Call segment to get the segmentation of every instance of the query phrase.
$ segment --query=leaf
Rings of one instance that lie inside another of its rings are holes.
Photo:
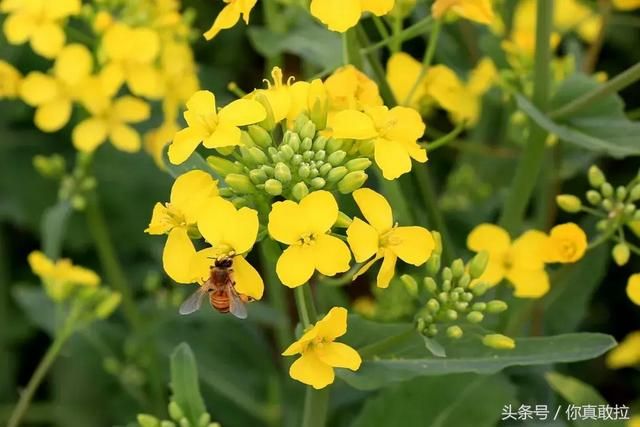
[[[344,337],[344,341],[358,350],[365,359],[358,371],[354,372],[342,369],[338,369],[338,375],[350,385],[359,389],[367,390],[379,388],[395,382],[403,381],[417,377],[462,373],[492,374],[511,366],[526,366],[573,362],[591,359],[599,356],[615,345],[615,341],[611,336],[595,333],[585,333],[569,334],[547,337],[517,338],[515,350],[497,350],[483,346],[477,338],[471,337],[465,338],[447,347],[448,358],[433,357],[424,347],[424,343],[419,334],[411,334],[411,324],[379,324],[361,319],[356,316],[349,316],[349,333]]]
[[[34,324],[51,336],[55,335],[57,328],[60,323],[60,319],[56,304],[49,298],[41,287],[24,284],[16,284],[12,286],[12,292],[15,299],[22,310]]]
[[[436,340],[428,337],[424,337],[424,344],[427,349],[433,356],[438,357],[442,357],[440,358],[446,357],[446,351],[442,345]]]
[[[176,178],[181,175],[192,170],[201,170],[209,173],[219,180],[219,177],[214,172],[202,156],[197,152],[192,153],[190,157],[184,162],[178,165],[175,165],[170,162],[168,158],[168,145],[163,151],[163,162],[167,171],[172,177]]]
[[[461,426],[494,427],[501,417],[501,410],[505,405],[515,401],[515,389],[503,375],[481,376],[466,374],[457,374],[439,377],[419,378],[384,390],[376,397],[367,401],[352,427],[370,427],[400,425],[404,427],[457,427]],[[477,398],[481,393],[483,398]]]
[[[51,259],[56,259],[60,257],[64,237],[67,227],[67,223],[73,211],[71,206],[68,201],[60,201],[56,204],[46,209],[41,222],[42,248],[43,252]]]
[[[198,425],[201,415],[206,413],[206,408],[200,392],[196,362],[192,351],[189,345],[183,342],[175,348],[171,356],[171,387],[173,394],[173,399],[179,406],[182,410],[186,418],[190,421],[191,425]]]
[[[569,403],[580,406],[589,405],[608,405],[608,403],[599,393],[595,388],[573,377],[562,375],[556,372],[548,372],[545,377],[551,388]],[[624,426],[625,422],[616,420],[579,420],[573,420],[573,425],[577,427],[586,426],[601,426],[605,427],[612,426]]]

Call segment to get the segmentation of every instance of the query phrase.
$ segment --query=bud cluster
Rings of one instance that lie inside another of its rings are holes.
[[[69,201],[75,210],[83,210],[86,206],[86,200],[88,193],[94,190],[96,186],[96,179],[88,172],[91,162],[91,154],[79,153],[76,159],[76,163],[73,171],[68,172],[66,162],[64,158],[58,154],[48,156],[38,155],[33,158],[33,166],[43,177],[60,181],[60,186],[58,196],[60,200]]]
[[[171,401],[168,406],[168,412],[171,420],[161,420],[151,415],[145,414],[139,414],[137,417],[138,426],[143,427],[220,427],[220,424],[216,422],[211,422],[211,418],[210,414],[206,412],[201,415],[197,424],[191,423],[185,416],[184,412],[177,402]]]
[[[629,259],[632,245],[625,240],[625,226],[630,226],[635,222],[640,222],[640,210],[638,206],[640,199],[640,173],[625,186],[620,185],[614,188],[612,184],[608,182],[604,174],[597,166],[593,165],[588,172],[588,179],[591,189],[586,192],[586,200],[590,206],[584,206],[581,200],[573,195],[559,195],[556,200],[559,207],[569,213],[586,212],[601,218],[596,226],[600,236],[596,241],[603,242],[607,240],[613,240],[617,242],[612,251],[612,256],[617,265],[625,265]]]
[[[276,143],[270,132],[258,125],[249,126],[247,132],[243,133],[245,145],[241,146],[235,161],[215,156],[211,156],[207,159],[212,168],[223,177],[227,187],[221,190],[221,194],[239,205],[245,204],[246,198],[259,193],[266,194],[268,198],[280,196],[298,201],[305,197],[309,192],[323,189],[348,194],[361,187],[368,177],[365,171],[372,163],[367,157],[373,148],[352,141],[332,138],[317,130],[314,122],[302,113],[295,122],[293,129],[286,130],[280,143]]]
[[[426,301],[415,317],[416,329],[427,338],[434,338],[443,330],[450,339],[459,339],[464,335],[463,326],[481,324],[487,314],[497,314],[505,311],[508,307],[504,301],[495,299],[489,301],[479,300],[487,291],[489,285],[479,279],[485,271],[488,260],[488,254],[480,251],[466,266],[462,259],[455,259],[450,266],[445,267],[439,272],[439,266],[429,265],[428,270],[430,275],[424,278],[423,285],[427,296]],[[411,276],[405,275],[401,278],[408,288],[419,286]]]

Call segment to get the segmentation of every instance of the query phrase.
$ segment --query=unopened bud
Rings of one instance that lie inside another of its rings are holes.
[[[269,194],[273,196],[277,196],[281,194],[283,189],[282,182],[276,179],[269,179],[265,182],[264,187],[265,191]]]
[[[483,337],[482,342],[485,346],[496,349],[503,350],[509,350],[515,348],[515,341],[511,338],[501,334],[490,334]]]
[[[143,427],[158,427],[160,426],[160,422],[158,419],[151,415],[145,414],[139,414],[137,417],[137,421],[140,426]]]
[[[252,147],[248,149],[248,152],[252,159],[257,165],[261,165],[267,163],[269,159],[268,158],[266,154],[260,148],[256,147]]]
[[[185,417],[183,417],[183,418],[179,420],[179,427],[192,427],[190,421]]]
[[[282,145],[279,147],[280,155],[283,159],[288,161],[292,158],[295,153],[293,149],[290,145]]]
[[[600,190],[603,196],[607,197],[608,198],[613,196],[613,192],[614,192],[612,185],[607,182],[606,182],[601,185]]]
[[[450,267],[444,267],[442,272],[442,276],[443,280],[447,281],[451,281],[453,277],[453,273]]]
[[[340,228],[348,228],[351,224],[353,220],[347,215],[339,210],[338,218],[334,226]]]
[[[174,422],[166,420],[164,420],[160,422],[160,427],[176,427],[176,425]]]
[[[341,179],[345,177],[348,172],[347,168],[343,166],[338,166],[340,167],[332,168],[328,173],[326,178],[328,183],[330,184],[334,184],[341,180]]]
[[[612,252],[612,256],[616,264],[620,266],[626,265],[629,260],[630,256],[630,250],[628,245],[624,243],[619,243],[614,246]]]
[[[457,279],[461,278],[464,273],[464,269],[465,269],[462,259],[458,259],[454,260],[451,266],[451,270],[453,274],[453,279]]]
[[[110,292],[106,298],[101,301],[97,306],[95,310],[96,316],[101,319],[105,319],[109,317],[117,308],[122,300],[122,295],[118,292]]]
[[[184,417],[184,414],[182,410],[179,405],[175,401],[171,401],[168,406],[168,412],[171,418],[175,420],[179,420]]]
[[[508,305],[503,301],[499,300],[493,300],[487,303],[487,311],[492,314],[495,314],[503,312],[507,310],[508,309]]]
[[[458,339],[462,337],[463,335],[463,331],[459,326],[456,325],[448,327],[446,332],[448,337],[452,339]]]
[[[437,285],[435,281],[432,277],[425,277],[423,280],[425,287],[431,294],[435,294],[437,291]]]
[[[467,320],[471,323],[481,323],[484,318],[484,314],[478,311],[471,311],[467,316]]]
[[[313,139],[313,136],[314,138],[316,132],[316,128],[315,124],[311,121],[307,121],[302,127],[299,132],[299,134],[302,139],[307,138]]]
[[[636,210],[636,206],[632,203],[629,203],[625,205],[624,209],[624,213],[629,216],[633,216]]]
[[[248,133],[251,138],[255,144],[263,148],[267,148],[273,144],[273,141],[269,132],[260,126],[256,125],[252,125],[248,127]]]
[[[259,123],[260,126],[269,131],[273,130],[276,126],[276,122],[272,107],[267,97],[262,93],[258,92],[254,95],[254,99],[261,104],[264,108],[266,112],[266,116],[264,120]]]
[[[482,312],[486,310],[487,306],[487,304],[483,302],[477,302],[479,303],[474,303],[471,308],[475,311]]]
[[[313,190],[318,190],[324,188],[324,187],[326,183],[325,179],[324,179],[320,177],[316,177],[311,180],[309,184]]]
[[[458,286],[465,288],[470,284],[471,278],[469,274],[465,272],[462,276],[458,281]]]
[[[486,282],[478,282],[470,286],[470,288],[473,294],[477,296],[482,296],[488,290],[489,286]]]
[[[591,205],[597,205],[602,201],[602,197],[601,195],[602,194],[597,191],[593,190],[589,190],[586,194],[587,199]]]
[[[366,158],[355,158],[346,162],[345,167],[350,171],[366,170],[372,164],[371,160],[370,160]]]
[[[351,193],[359,188],[364,184],[368,177],[366,173],[362,171],[355,171],[347,174],[342,180],[338,182],[338,188],[339,192],[343,194],[347,194]]]
[[[291,194],[295,200],[300,201],[309,194],[309,190],[305,183],[303,182],[299,182],[293,186],[291,190]]]
[[[214,171],[219,175],[223,177],[229,174],[234,173],[242,173],[242,166],[236,164],[226,159],[220,157],[214,156],[207,157],[207,162]]]
[[[291,172],[289,168],[285,163],[280,162],[275,165],[274,177],[279,181],[284,184],[285,184],[291,181],[292,175],[291,177]]]
[[[588,174],[588,178],[589,182],[592,187],[597,188],[601,187],[605,182],[605,177],[602,171],[596,166],[592,165],[589,169]]]
[[[440,308],[440,304],[436,299],[432,298],[427,301],[426,306],[429,311],[434,314],[438,312]]]
[[[328,94],[323,82],[319,79],[315,79],[309,84],[308,104],[308,108],[311,121],[315,124],[318,129],[322,129],[326,128],[328,108]]]
[[[613,210],[613,204],[611,200],[607,199],[606,199],[602,201],[602,205],[603,209],[609,211]]]
[[[426,264],[426,269],[427,275],[431,276],[435,276],[438,272],[440,270],[441,262],[441,258],[440,254],[436,253],[433,253],[428,260]]]
[[[268,178],[265,172],[261,169],[254,169],[249,172],[249,177],[254,184],[261,184],[265,182]]]
[[[577,197],[573,195],[563,194],[565,195],[558,195],[556,198],[556,202],[559,207],[563,210],[570,213],[574,213],[579,212],[582,207],[581,200]]]
[[[341,150],[337,150],[329,155],[327,159],[328,162],[333,166],[338,166],[343,163],[344,159],[345,159],[347,154],[346,152]]]
[[[487,266],[489,259],[489,254],[485,251],[481,251],[475,255],[469,264],[469,273],[472,279],[476,279],[482,276]]]
[[[198,427],[209,427],[209,425],[211,422],[211,415],[207,412],[202,414],[198,420]]]
[[[323,176],[325,176],[333,169],[332,165],[328,163],[323,163],[325,164],[320,165],[319,170],[319,174]]]
[[[411,296],[416,297],[418,294],[418,285],[415,279],[411,276],[407,274],[403,274],[400,278],[400,279],[404,285],[406,290]]]
[[[450,321],[454,321],[457,320],[458,316],[458,314],[455,310],[451,309],[447,309],[445,313],[446,318]]]
[[[629,194],[629,198],[631,202],[634,202],[640,200],[640,184],[636,184],[631,190]]]
[[[627,189],[623,186],[618,186],[616,189],[616,197],[618,201],[622,201],[626,198],[627,194]]]
[[[344,144],[344,140],[340,139],[331,138],[327,141],[326,150],[327,152],[332,153],[336,151],[337,150],[341,149]]]
[[[82,211],[86,208],[87,202],[85,197],[79,194],[77,194],[72,197],[70,201],[73,208],[78,211]]]
[[[248,177],[246,175],[233,173],[229,174],[225,177],[225,183],[230,187],[237,193],[242,194],[250,194],[255,192],[255,188]]]

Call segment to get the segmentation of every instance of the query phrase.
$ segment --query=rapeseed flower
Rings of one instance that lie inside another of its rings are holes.
[[[210,29],[206,32],[204,34],[205,39],[210,40],[214,38],[221,30],[232,28],[239,20],[241,16],[246,25],[249,23],[250,12],[256,4],[258,0],[224,0],[226,5],[216,18]]]
[[[463,18],[483,24],[490,25],[495,20],[495,16],[493,10],[490,0],[436,0],[432,6],[432,14],[437,19],[441,19],[446,13],[450,12]]]
[[[326,79],[324,83],[329,97],[329,108],[334,111],[349,109],[362,111],[370,107],[377,107],[383,105],[383,101],[380,95],[377,84],[366,75],[352,65],[347,65],[337,69],[333,74]]]
[[[289,77],[285,83],[284,79],[282,69],[276,66],[272,70],[271,74],[273,82],[265,79],[267,89],[258,89],[252,92],[248,97],[253,100],[258,94],[262,94],[267,100],[275,122],[279,122],[285,119],[291,122],[296,119],[299,113],[305,110],[306,98],[308,96],[310,83],[302,81],[292,83],[293,77]]]
[[[266,112],[263,106],[256,101],[248,99],[235,100],[217,112],[215,95],[211,91],[202,90],[195,93],[187,102],[187,110],[183,113],[188,127],[177,132],[168,152],[169,160],[174,164],[179,164],[185,161],[195,150],[201,142],[208,148],[220,148],[236,146],[241,144],[241,133],[239,126],[253,124],[265,120]]]
[[[637,273],[630,276],[627,283],[626,290],[627,295],[632,302],[637,305],[640,305],[640,273]]]
[[[72,264],[71,260],[67,259],[62,259],[55,261],[50,259],[40,251],[32,251],[28,257],[28,261],[33,272],[40,277],[45,287],[46,292],[54,301],[59,302],[64,300],[78,287],[85,287],[96,288],[100,283],[100,277],[92,270]]]
[[[274,203],[269,216],[268,231],[272,238],[288,246],[277,261],[276,271],[283,284],[289,287],[296,287],[302,285],[308,281],[316,270],[326,276],[331,276],[348,270],[351,254],[346,244],[338,238],[330,235],[331,227],[336,223],[339,214],[337,202],[331,192],[321,190],[309,194],[298,203],[288,200]]]
[[[546,257],[545,262],[552,263],[556,262],[561,263],[573,263],[581,259],[586,251],[587,247],[587,236],[580,227],[573,223],[567,223],[553,227],[549,235],[547,242],[547,249],[545,252]]]
[[[398,227],[394,222],[391,207],[383,196],[370,189],[363,188],[353,192],[353,196],[367,223],[356,217],[347,229],[347,240],[357,262],[361,263],[370,260],[354,275],[354,279],[365,272],[378,260],[383,259],[382,264],[377,276],[377,286],[383,288],[388,286],[395,273],[395,266],[398,258],[405,262],[417,266],[424,264],[430,256],[435,246],[434,240],[430,232],[423,227],[413,226]]]
[[[312,0],[310,6],[311,14],[327,26],[330,30],[338,32],[344,32],[356,25],[364,13],[370,12],[377,16],[382,16],[388,13],[394,6],[395,0]]]
[[[514,296],[524,298],[539,298],[548,292],[550,285],[548,276],[545,270],[545,250],[548,238],[543,232],[532,230],[528,231],[512,242],[508,233],[500,227],[490,224],[482,224],[473,229],[467,239],[467,247],[475,252],[486,251],[489,255],[489,260],[485,272],[478,279],[491,285],[496,285],[506,278],[515,288]]]
[[[8,99],[12,99],[17,97],[19,93],[19,88],[22,81],[22,74],[12,65],[4,60],[0,60],[0,99],[6,98]]]
[[[301,355],[291,366],[289,372],[291,377],[316,389],[321,389],[333,383],[335,378],[334,368],[345,368],[355,371],[359,369],[362,359],[356,350],[343,343],[335,342],[336,338],[345,334],[347,330],[347,309],[340,307],[333,307],[326,316],[305,332],[302,337],[288,347],[281,355],[286,356]]]

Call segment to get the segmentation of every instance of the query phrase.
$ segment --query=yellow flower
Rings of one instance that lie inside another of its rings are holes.
[[[232,272],[235,283],[235,290],[240,294],[260,300],[264,291],[264,284],[258,272],[246,260],[244,256],[252,247],[256,240],[259,225],[256,211],[245,207],[237,211],[232,203],[219,197],[211,197],[206,199],[201,207],[197,221],[198,230],[212,247],[196,251],[184,227],[173,228],[170,232],[163,253],[163,263],[165,271],[175,282],[187,284],[196,282],[202,283],[208,279],[210,267],[213,259],[226,258],[232,258]]]
[[[258,0],[224,0],[227,5],[222,10],[216,18],[210,29],[204,33],[204,37],[208,40],[212,39],[222,30],[232,28],[238,21],[241,17],[247,25],[249,22],[250,12],[256,4]]]
[[[79,44],[66,45],[59,53],[50,75],[39,72],[31,72],[25,77],[20,88],[20,96],[28,104],[36,108],[35,123],[38,128],[46,132],[53,132],[59,130],[69,121],[72,111],[73,102],[79,100],[83,95],[85,87],[89,80],[93,67],[93,60],[91,54],[87,48]]]
[[[28,257],[28,261],[33,272],[40,277],[44,284],[47,294],[55,301],[61,301],[67,298],[76,287],[97,287],[100,282],[99,276],[91,270],[78,266],[73,265],[70,259],[61,259],[54,262],[39,251],[32,251]]]
[[[17,97],[22,79],[21,73],[9,63],[3,60],[0,60],[0,99],[5,98],[12,99]]]
[[[640,273],[637,273],[630,276],[627,284],[626,291],[627,295],[632,302],[637,305],[640,305]]]
[[[119,87],[124,81],[135,95],[151,98],[158,98],[162,93],[160,76],[154,64],[160,50],[160,40],[156,31],[146,27],[133,28],[121,23],[115,23],[106,30],[102,39],[102,47],[107,61],[103,72],[115,75]]]
[[[413,108],[418,108],[421,101],[426,95],[426,90],[424,77],[417,85],[410,98],[409,95],[413,89],[416,82],[421,73],[422,68],[422,64],[405,52],[394,53],[388,60],[386,76],[395,98],[401,104]],[[405,101],[409,99],[408,103]]]
[[[616,369],[636,366],[640,364],[640,331],[635,331],[626,336],[623,341],[608,354],[606,358],[606,364],[611,369]]]
[[[69,16],[78,14],[81,9],[81,0],[3,0],[0,4],[0,12],[11,13],[4,22],[4,33],[9,44],[22,44],[29,41],[33,50],[37,53],[47,58],[55,58],[65,44],[66,39],[63,26],[64,22]]]
[[[283,284],[289,287],[297,287],[307,282],[316,270],[326,276],[331,276],[348,270],[351,257],[348,247],[342,240],[329,234],[338,217],[338,206],[333,195],[326,191],[316,191],[303,198],[299,204],[289,200],[274,203],[269,215],[268,232],[276,240],[289,246],[284,251],[277,262],[276,271]]]
[[[581,259],[586,251],[587,245],[587,236],[580,227],[573,223],[568,223],[554,226],[549,235],[547,246],[545,253],[546,258],[544,262],[552,263],[556,262],[561,263],[573,263]]]
[[[486,270],[479,280],[495,286],[505,278],[515,286],[514,296],[524,298],[539,298],[548,292],[550,285],[548,276],[544,268],[544,249],[548,238],[543,232],[532,230],[526,232],[513,242],[505,230],[495,225],[489,224],[481,224],[470,233],[467,239],[467,247],[475,252],[486,251],[489,255],[489,260]]]
[[[204,204],[210,199],[219,196],[217,182],[211,175],[203,171],[193,170],[179,176],[175,181],[171,189],[170,202],[164,204],[158,203],[154,206],[151,222],[145,232],[154,235],[166,234],[175,228],[182,228],[186,230],[190,227],[195,227],[198,216],[202,213]]]
[[[383,106],[383,102],[380,96],[378,87],[376,83],[352,65],[346,65],[336,70],[331,76],[326,79],[325,84],[328,93],[330,108],[335,111],[349,109],[362,111],[369,107]]]
[[[143,144],[144,148],[152,157],[157,166],[162,169],[165,168],[163,155],[164,149],[172,140],[175,134],[179,129],[177,123],[170,121],[166,121],[159,127],[151,130],[146,133],[143,138]]]
[[[344,32],[357,24],[363,13],[370,12],[377,16],[382,16],[388,13],[394,6],[395,0],[312,0],[310,7],[311,14],[327,26],[330,30],[338,32]]]
[[[562,33],[566,33],[572,31],[576,31],[580,37],[591,44],[597,37],[600,31],[602,24],[602,17],[591,8],[583,3],[576,0],[565,0],[558,3],[554,12],[554,26]]]
[[[274,82],[266,81],[267,85],[267,89],[258,89],[252,92],[249,96],[250,100],[258,94],[263,94],[266,98],[276,123],[286,119],[291,122],[296,119],[298,115],[306,109],[307,105],[306,100],[308,96],[310,88],[310,83],[301,81],[290,84],[294,77],[288,77],[286,84],[283,80],[283,71],[277,66],[272,69],[271,75]]]
[[[387,287],[394,275],[397,258],[415,266],[423,265],[430,256],[435,246],[435,242],[429,231],[422,227],[412,226],[399,227],[394,223],[391,207],[383,196],[370,189],[359,189],[353,192],[353,197],[368,223],[356,217],[347,230],[347,240],[357,262],[361,263],[370,260],[355,274],[354,279],[368,270],[378,259],[383,259],[382,265],[377,276],[377,286],[383,288]]]
[[[292,378],[317,389],[321,389],[334,382],[335,377],[334,368],[345,368],[355,371],[359,369],[362,361],[360,356],[356,350],[346,344],[335,342],[336,338],[345,334],[347,330],[347,309],[340,307],[333,307],[325,317],[320,320],[310,329],[305,332],[300,339],[289,346],[281,355],[286,356],[301,355],[291,366],[289,372]]]
[[[366,109],[366,113],[353,110],[343,110],[330,117],[329,127],[332,127],[334,138],[340,138],[360,140],[374,140],[374,160],[382,171],[384,178],[390,180],[395,179],[411,170],[411,158],[422,163],[427,161],[426,151],[416,142],[424,134],[425,126],[420,116],[415,110],[405,107],[395,107],[390,110],[385,106]]]
[[[613,7],[619,10],[633,10],[639,8],[640,8],[640,0],[613,0]]]
[[[174,164],[179,164],[185,161],[195,150],[202,141],[206,148],[220,148],[241,145],[241,132],[239,127],[259,122],[265,119],[266,112],[261,104],[254,100],[242,99],[233,101],[218,112],[216,108],[216,102],[214,94],[209,91],[202,90],[195,93],[187,103],[187,110],[184,114],[188,127],[176,133],[168,152],[169,160]]]
[[[493,22],[495,18],[492,6],[490,0],[437,0],[433,3],[432,10],[433,16],[437,19],[441,19],[444,15],[450,11],[463,18],[483,24],[489,25]]]

